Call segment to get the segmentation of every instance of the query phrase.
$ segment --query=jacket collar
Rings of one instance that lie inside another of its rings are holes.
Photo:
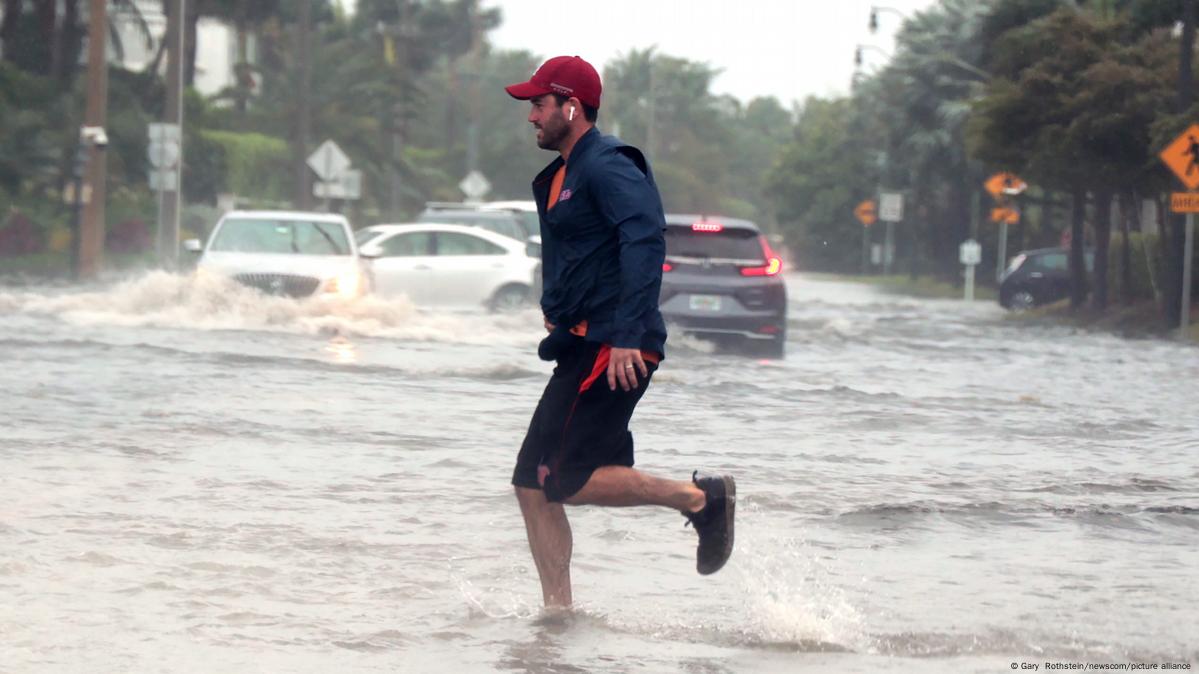
[[[585,156],[587,150],[593,147],[600,139],[601,135],[597,127],[593,126],[578,139],[570,154],[570,162],[578,162],[581,158]]]
[[[577,140],[575,145],[572,149],[570,163],[576,164],[584,157],[586,152],[596,144],[602,136],[597,127],[593,126]],[[533,182],[537,184],[551,179],[557,171],[565,162],[559,155],[537,175]]]

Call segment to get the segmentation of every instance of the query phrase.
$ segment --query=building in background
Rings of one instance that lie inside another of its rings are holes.
[[[112,7],[110,19],[123,47],[120,55],[110,41],[108,50],[110,62],[129,70],[142,71],[152,65],[166,33],[166,21],[161,0],[134,0],[147,30],[142,28],[136,15]],[[195,78],[193,85],[198,92],[206,97],[216,95],[236,84],[235,65],[237,61],[237,33],[232,26],[218,19],[202,18],[197,23]],[[257,61],[257,40],[251,34],[247,42],[249,63]],[[160,73],[165,71],[166,60],[165,53],[159,60]]]

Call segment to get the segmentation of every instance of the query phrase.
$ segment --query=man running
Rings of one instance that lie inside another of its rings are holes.
[[[730,476],[699,477],[693,472],[691,481],[667,480],[635,470],[629,420],[664,354],[666,333],[658,302],[665,251],[663,206],[648,163],[640,151],[595,129],[602,87],[596,70],[579,56],[559,56],[545,62],[529,81],[505,87],[511,97],[532,102],[528,121],[535,127],[538,146],[561,155],[535,177],[532,187],[541,220],[543,289],[541,303],[548,336],[542,343],[538,355],[557,364],[540,400],[519,453],[512,479],[547,608],[570,608],[572,601],[570,574],[572,535],[563,504],[617,507],[651,505],[670,507],[683,513],[698,532],[697,571],[711,575],[724,565],[733,549],[735,484]]]

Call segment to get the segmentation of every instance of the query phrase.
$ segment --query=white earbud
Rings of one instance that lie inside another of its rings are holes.
[[[568,120],[568,121],[572,121],[575,112],[575,108],[573,105],[569,113]]]

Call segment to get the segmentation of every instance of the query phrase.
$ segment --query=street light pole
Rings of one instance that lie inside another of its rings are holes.
[[[874,45],[867,45],[857,44],[855,50],[855,55],[854,59],[855,67],[860,67],[863,63],[863,50],[870,50],[876,52],[888,60],[892,57],[890,53]]]
[[[898,16],[902,19],[907,19],[907,14],[897,9],[884,6],[872,6],[869,19],[869,28],[872,33],[876,33],[878,29],[878,14],[881,12],[887,12],[892,13]]]

